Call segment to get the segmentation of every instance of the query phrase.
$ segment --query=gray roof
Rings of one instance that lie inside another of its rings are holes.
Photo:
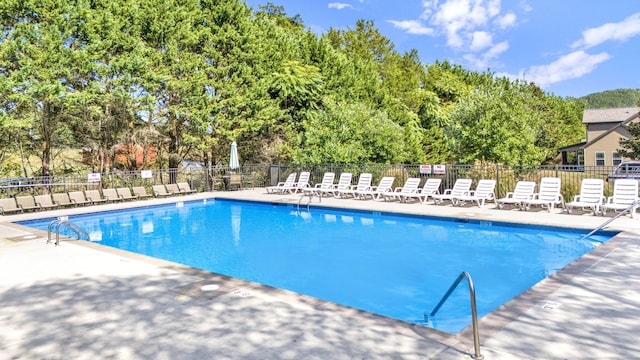
[[[583,117],[583,124],[594,123],[622,122],[633,116],[640,112],[640,107],[628,107],[626,108],[618,108],[596,109],[588,109],[584,110]]]

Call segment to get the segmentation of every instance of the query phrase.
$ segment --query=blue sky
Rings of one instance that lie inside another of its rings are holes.
[[[270,0],[273,4],[283,6],[289,16],[300,15],[306,27],[318,34],[324,33],[331,28],[340,29],[354,28],[357,20],[373,20],[380,32],[394,43],[397,51],[402,53],[416,48],[423,63],[432,63],[438,60],[447,60],[471,70],[484,71],[488,69],[497,74],[534,82],[546,91],[562,97],[570,96],[579,97],[596,92],[621,88],[640,88],[640,0],[369,0]],[[247,4],[255,9],[267,2],[262,0],[247,0]]]

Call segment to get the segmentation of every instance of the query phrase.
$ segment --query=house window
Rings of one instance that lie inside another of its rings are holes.
[[[622,163],[622,158],[618,152],[613,152],[612,155],[612,165],[615,166],[620,165],[618,164]]]
[[[605,164],[605,153],[603,152],[595,152],[595,165],[598,166],[604,166]]]

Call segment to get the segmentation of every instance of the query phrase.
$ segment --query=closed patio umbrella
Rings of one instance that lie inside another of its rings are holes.
[[[240,167],[238,155],[237,144],[235,141],[231,144],[230,158],[229,165],[230,169],[234,170],[239,168]]]

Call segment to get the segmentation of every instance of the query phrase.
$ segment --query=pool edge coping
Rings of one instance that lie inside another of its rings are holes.
[[[482,342],[498,332],[504,327],[526,313],[531,308],[540,305],[543,300],[564,285],[570,284],[573,277],[586,271],[624,243],[640,244],[640,240],[634,239],[634,233],[623,228],[614,228],[619,234],[564,267],[527,290],[480,319],[480,338]],[[322,300],[312,297],[240,279],[228,277],[228,278],[250,286],[292,294],[318,302],[319,309],[331,308],[344,309],[385,321],[391,326],[401,326],[406,329],[410,329],[417,336],[438,342],[460,352],[468,353],[473,344],[470,326],[457,333],[453,334],[368,312]],[[64,239],[87,247],[148,263],[167,269],[184,272],[205,278],[212,275],[225,277],[226,276],[176,263],[126,251],[86,241],[78,241],[74,239]],[[127,206],[127,208],[135,208],[190,201],[197,201],[207,199],[216,199],[216,193],[200,193],[208,195],[187,200],[187,197],[175,197],[161,203],[150,204],[142,202],[136,206]],[[248,199],[239,199],[224,196],[219,198],[244,201],[293,205],[291,200],[281,202],[272,200]],[[27,232],[38,232],[40,231],[15,224],[14,221],[22,221],[31,219],[16,219],[11,221],[2,221],[0,224],[15,227]],[[84,213],[110,211],[103,206],[84,207]],[[30,214],[32,219],[51,217],[51,211]],[[322,207],[352,210],[347,206],[329,206]],[[395,215],[396,211],[384,211]],[[401,214],[417,215],[412,213],[406,212]],[[478,216],[468,218],[478,220]],[[585,230],[584,226],[575,228]],[[512,223],[507,220],[503,223]],[[490,219],[486,221],[496,221]]]

